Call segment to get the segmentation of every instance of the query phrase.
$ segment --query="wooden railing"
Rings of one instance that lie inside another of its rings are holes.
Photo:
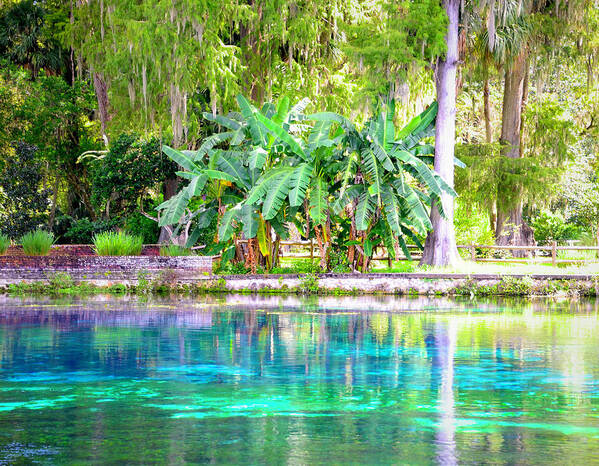
[[[465,257],[475,262],[538,263],[550,263],[554,265],[561,263],[575,263],[599,261],[596,256],[590,259],[558,259],[558,251],[592,251],[599,252],[599,247],[595,246],[559,246],[556,242],[552,242],[550,246],[515,246],[481,245],[476,244],[466,245],[457,245],[458,249],[466,250],[470,253]],[[317,244],[313,239],[308,240],[292,240],[280,241],[280,257],[289,258],[297,258],[314,259],[319,257]],[[476,253],[481,250],[498,251],[532,251],[531,257],[516,258],[481,257]],[[385,248],[380,248],[383,254],[373,257],[372,260],[385,261],[389,262],[392,260],[386,253]],[[305,250],[301,252],[295,252],[285,251],[286,247],[293,247]],[[411,255],[413,260],[420,260],[421,254],[417,253]],[[409,249],[420,250],[416,245],[408,245]],[[402,255],[394,260],[407,260],[406,256]],[[240,240],[239,243],[246,243],[248,240]],[[538,252],[547,254],[545,255],[536,253]]]

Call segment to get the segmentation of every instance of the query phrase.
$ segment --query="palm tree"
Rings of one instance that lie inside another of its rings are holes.
[[[4,56],[14,63],[30,70],[34,81],[42,68],[55,74],[62,70],[64,63],[63,51],[57,41],[45,35],[44,25],[46,20],[46,12],[42,6],[30,0],[13,3],[0,17],[0,56]]]

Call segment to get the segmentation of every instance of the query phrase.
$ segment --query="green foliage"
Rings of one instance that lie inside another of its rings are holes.
[[[580,228],[575,225],[567,223],[561,214],[543,211],[531,220],[531,226],[534,231],[534,236],[539,245],[545,245],[550,244],[553,240],[560,244],[565,244],[566,240],[578,239],[580,233]]]
[[[160,248],[160,256],[190,256],[195,255],[194,251],[188,248],[173,244],[162,246]]]
[[[494,233],[492,229],[488,212],[475,203],[469,204],[457,201],[454,217],[454,224],[457,244],[464,245],[476,244],[483,245],[487,245],[494,244]]]
[[[141,139],[136,135],[130,134],[122,134],[111,144],[109,152],[91,164],[92,169],[93,197],[95,203],[102,206],[102,210],[108,209],[113,216],[124,215],[134,212],[151,189],[158,187],[167,179],[175,176],[176,165],[161,153],[160,142],[157,138]]]
[[[4,254],[10,246],[11,245],[11,241],[9,237],[8,236],[4,234],[0,234],[0,255]]]
[[[142,237],[144,244],[154,244],[158,242],[160,230],[159,226],[155,221],[146,217],[139,212],[133,212],[125,217],[123,225],[123,229],[127,232],[131,234],[137,235]],[[158,203],[147,203],[150,205],[155,205]]]
[[[120,231],[116,232],[105,232],[94,235],[93,240],[95,253],[101,256],[129,256],[140,255],[143,245],[143,239],[138,236],[133,236],[123,232]]]
[[[103,220],[102,219],[93,221],[86,217],[79,219],[64,215],[57,218],[53,230],[58,239],[57,243],[64,244],[91,244],[93,236],[96,234],[111,230],[117,225],[119,219]]]
[[[44,189],[42,164],[36,158],[37,147],[21,142],[14,146],[14,156],[1,160],[0,175],[0,231],[12,238],[18,238],[27,232],[40,227],[46,223],[49,206],[49,191]]]
[[[21,237],[20,242],[26,255],[33,256],[44,256],[48,254],[54,242],[54,234],[41,230],[37,230],[32,232],[27,233]]]

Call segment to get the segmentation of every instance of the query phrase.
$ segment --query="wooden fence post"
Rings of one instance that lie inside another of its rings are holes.
[[[314,240],[312,237],[310,240],[310,256],[311,262],[313,262],[314,256]]]
[[[551,249],[552,257],[552,265],[555,266],[557,265],[557,243],[556,241],[552,241],[552,251]]]
[[[476,262],[476,251],[475,246],[473,243],[470,245],[470,249],[471,261]]]

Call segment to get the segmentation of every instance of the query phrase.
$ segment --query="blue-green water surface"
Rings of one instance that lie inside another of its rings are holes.
[[[240,297],[150,301],[107,297],[72,301],[0,299],[0,464],[182,464],[186,463],[253,464],[589,464],[599,462],[599,308],[595,301],[458,302],[442,299],[324,298],[316,299]]]

